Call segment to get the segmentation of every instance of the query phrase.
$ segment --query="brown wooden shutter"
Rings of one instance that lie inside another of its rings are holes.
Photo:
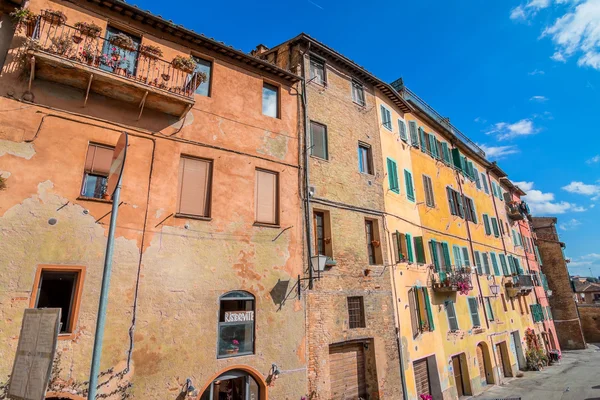
[[[412,328],[413,336],[417,336],[420,332],[419,319],[418,315],[417,304],[415,300],[415,289],[411,288],[408,292],[409,303],[409,307],[411,316],[411,324]]]
[[[331,400],[342,400],[366,398],[365,357],[362,343],[355,343],[351,344],[330,346],[329,355],[330,380],[331,390]]]
[[[90,144],[88,148],[85,165],[85,171],[92,174],[108,176],[109,173],[113,155],[113,149],[111,148],[100,146],[94,144]]]
[[[255,205],[256,222],[271,224],[278,224],[277,212],[278,174],[274,172],[256,169]]]
[[[485,368],[485,364],[482,347],[480,343],[476,349],[478,365],[479,367],[480,377],[482,381],[487,381],[486,373]]]
[[[198,216],[209,217],[210,186],[211,161],[203,160],[185,157],[182,157],[180,162],[179,175],[178,213]]]
[[[428,372],[427,367],[427,359],[422,359],[413,363],[414,372],[415,376],[416,388],[417,395],[426,394],[430,394],[430,389]]]

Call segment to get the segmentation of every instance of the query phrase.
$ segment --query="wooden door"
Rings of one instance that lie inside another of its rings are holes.
[[[356,343],[330,347],[329,356],[330,370],[331,400],[353,400],[361,398],[366,399],[365,359],[363,347],[363,343]]]
[[[504,357],[501,346],[500,344],[496,344],[496,351],[498,359],[498,367],[500,368],[500,372],[501,376],[506,377],[504,362]]]
[[[413,365],[415,377],[416,387],[417,392],[419,395],[424,394],[430,394],[430,386],[427,365],[427,359],[423,359],[418,361],[415,361]]]
[[[476,349],[477,357],[477,359],[479,367],[480,376],[482,383],[487,383],[487,376],[485,366],[485,361],[483,351],[481,344],[479,344]]]
[[[453,356],[452,359],[454,374],[455,383],[457,391],[458,396],[464,396],[464,389],[462,375],[461,365],[459,356]]]

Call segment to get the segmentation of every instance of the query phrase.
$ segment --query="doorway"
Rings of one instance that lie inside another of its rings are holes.
[[[512,372],[510,364],[510,361],[507,348],[505,340],[497,344],[496,345],[496,350],[498,357],[499,365],[501,376],[506,377],[512,377]]]
[[[524,370],[526,367],[526,362],[521,342],[520,337],[519,331],[513,331],[511,334],[511,339],[514,345],[515,353],[519,370]]]
[[[260,400],[260,389],[258,384],[254,378],[246,372],[239,370],[232,370],[221,375],[208,386],[200,398],[202,400]]]
[[[458,355],[452,357],[452,362],[455,384],[457,392],[458,397],[467,395],[471,395],[469,379],[468,370],[466,363],[466,359],[463,352],[462,354]]]
[[[365,367],[364,343],[348,343],[340,345],[332,345],[329,349],[329,362],[330,374],[331,400],[359,399],[367,397],[367,391]]]
[[[486,343],[482,342],[477,345],[476,351],[479,370],[482,386],[489,384],[494,384],[493,376],[488,348]]]

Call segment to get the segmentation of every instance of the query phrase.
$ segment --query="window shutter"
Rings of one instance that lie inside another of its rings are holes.
[[[447,195],[451,213],[453,215],[457,215],[458,213],[456,209],[456,205],[454,202],[453,194],[453,190],[449,187],[446,187]]]
[[[441,245],[442,247],[443,255],[447,271],[450,271],[451,269],[451,260],[450,256],[449,247],[447,243],[446,242],[442,242]]]
[[[397,165],[395,161],[389,158],[387,158],[388,179],[389,185],[390,190],[396,193],[399,193],[399,185],[397,171]]]
[[[473,172],[476,185],[477,189],[481,190],[480,174],[476,167],[473,171]]]
[[[432,314],[431,306],[427,288],[422,288],[421,290],[423,291],[425,306],[427,314],[429,325],[430,331],[434,331],[434,322]]]
[[[111,148],[90,144],[87,152],[85,164],[85,172],[90,173],[96,175],[108,176],[109,174],[114,150]]]
[[[505,256],[504,254],[499,254],[499,257],[502,270],[504,276],[508,276],[510,275],[508,269]]]
[[[205,217],[209,217],[209,191],[211,162],[206,160],[202,160],[184,157],[180,159],[179,174],[178,213]],[[270,188],[267,181],[267,191]],[[258,184],[258,174],[257,176],[257,186]]]
[[[493,321],[495,319],[494,316],[493,309],[491,305],[491,301],[489,297],[485,298],[485,304],[488,316],[487,314],[487,316],[489,321]]]
[[[412,288],[408,290],[409,305],[411,317],[411,323],[413,334],[413,336],[417,336],[419,332],[418,315],[418,311],[415,299],[416,297],[415,293],[416,289]]]
[[[429,245],[430,243],[430,250],[432,257],[433,262],[436,272],[440,272],[440,264],[437,252],[436,244],[436,240],[430,240]]]
[[[491,232],[489,218],[487,214],[483,214],[483,219],[484,223],[485,233],[487,235],[491,235]]]
[[[451,161],[450,160],[450,153],[448,145],[448,143],[444,142],[443,141],[442,146],[443,160],[444,160],[446,164],[450,165]]]
[[[494,275],[499,276],[500,276],[500,272],[496,255],[496,253],[492,252],[490,252],[490,257],[494,273]]]
[[[463,266],[461,254],[461,249],[458,247],[460,246],[453,245],[453,254],[455,262],[454,265],[457,267],[461,267]]]
[[[407,139],[406,126],[403,120],[398,120],[399,127],[399,131],[400,137],[404,142],[407,142]]]
[[[404,170],[406,188],[407,194],[407,198],[412,201],[414,201],[415,200],[413,183],[412,180],[412,176],[410,172],[406,170]]]
[[[420,127],[418,128],[420,141],[421,151],[423,152],[427,152],[427,147],[425,133],[422,127]]]
[[[470,267],[470,262],[469,251],[467,247],[463,247],[462,250],[463,259],[465,267]]]
[[[461,170],[461,156],[458,148],[453,148],[451,151],[453,164],[456,169]]]
[[[433,134],[429,134],[429,140],[431,152],[431,155],[436,158],[439,158],[437,150],[437,142],[435,137]]]
[[[513,257],[514,262],[517,273],[518,274],[520,275],[524,273],[524,272],[521,266],[518,258],[517,257]]]
[[[461,218],[465,218],[463,203],[460,195],[457,191],[456,193],[455,191],[456,197],[457,208],[458,214]]]
[[[417,148],[419,147],[418,137],[417,130],[417,125],[415,121],[409,121],[409,128],[411,140],[411,145]]]
[[[407,252],[409,254],[407,254],[409,262],[414,262],[414,260],[412,248],[412,239],[410,234],[406,233],[405,235]]]
[[[422,236],[418,236],[414,238],[414,241],[416,256],[417,263],[424,264],[426,263],[426,261],[423,242],[423,238]]]
[[[474,251],[475,265],[478,271],[478,274],[481,275],[483,274],[482,267],[481,263],[480,254],[478,251]]]
[[[446,309],[449,323],[449,327],[451,331],[456,331],[459,329],[453,302],[450,300],[448,300],[444,303],[446,303]]]
[[[494,217],[492,217],[491,220],[493,231],[495,237],[499,237],[499,231],[498,222],[496,218]]]
[[[481,174],[483,187],[486,194],[489,194],[489,190],[488,183],[486,176],[486,175],[483,171]]]
[[[473,325],[473,327],[479,327],[482,325],[481,324],[478,311],[478,303],[477,298],[471,297],[468,298],[468,303],[472,321]]]
[[[484,252],[480,255],[482,255],[483,263],[484,270],[487,275],[490,275],[491,271],[490,272],[490,267],[489,263],[488,254]]]
[[[255,191],[256,215],[256,221],[261,223],[274,224],[278,224],[277,215],[277,207],[278,177],[277,173],[261,170],[256,170],[256,187]]]

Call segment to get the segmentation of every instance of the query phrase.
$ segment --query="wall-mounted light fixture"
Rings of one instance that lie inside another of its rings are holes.
[[[500,288],[498,284],[491,284],[490,286],[489,284],[490,292],[494,295],[492,296],[497,297],[498,294],[500,290]]]

